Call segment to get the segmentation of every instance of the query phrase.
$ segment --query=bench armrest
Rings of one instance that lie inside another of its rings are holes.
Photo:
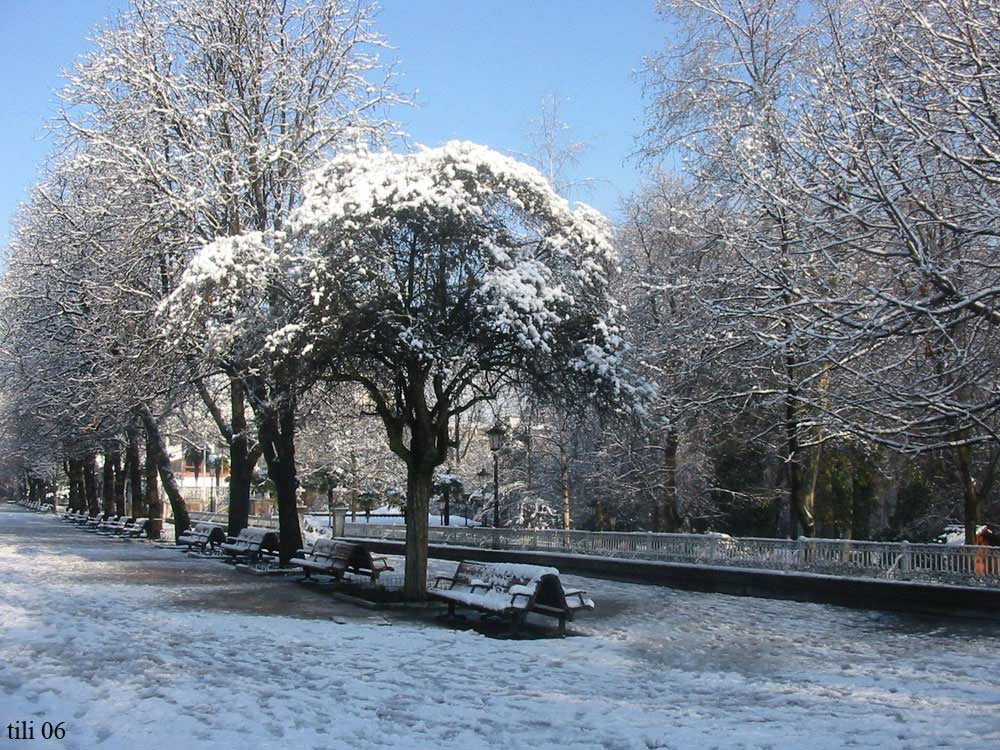
[[[564,596],[567,600],[573,597],[578,598],[581,607],[586,607],[588,601],[587,592],[583,590],[570,590],[568,591],[564,591]]]
[[[371,558],[372,562],[372,566],[373,570],[378,570],[383,571],[389,569],[388,560],[387,558],[382,556],[376,557]]]
[[[435,578],[434,587],[437,588],[440,581],[447,581],[453,585],[454,583],[454,578],[446,576],[436,576]]]

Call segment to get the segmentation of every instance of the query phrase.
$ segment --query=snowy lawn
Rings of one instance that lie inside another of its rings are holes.
[[[1000,636],[995,625],[913,618],[817,605],[712,595],[567,576],[568,585],[589,589],[599,608],[571,625],[575,637],[505,640],[450,626],[423,613],[355,608],[288,581],[266,581],[234,572],[218,562],[187,560],[177,552],[95,538],[48,517],[0,506],[0,747],[148,750],[156,748],[421,748],[593,748],[597,749],[700,748],[1000,748]],[[65,740],[8,741],[6,724],[21,720],[33,721],[37,738],[42,722],[65,722]],[[454,564],[436,561],[433,572],[450,570]],[[243,604],[226,603],[236,593]]]

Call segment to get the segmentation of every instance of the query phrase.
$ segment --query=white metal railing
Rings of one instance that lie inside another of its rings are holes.
[[[860,577],[870,577],[1000,586],[1000,548],[982,546],[896,543],[804,538],[793,540],[730,537],[723,535],[671,534],[646,532],[598,532],[555,530],[496,529],[479,527],[434,527],[429,528],[429,543],[492,549],[541,551],[602,556],[617,558],[783,570]],[[405,526],[346,523],[345,536],[400,541],[405,539]]]
[[[204,522],[217,523],[225,526],[229,520],[226,511],[216,512],[217,513],[203,512],[190,512],[189,516],[192,524],[199,522]],[[255,527],[278,528],[279,524],[277,516],[271,517],[255,515],[248,516],[249,525]]]

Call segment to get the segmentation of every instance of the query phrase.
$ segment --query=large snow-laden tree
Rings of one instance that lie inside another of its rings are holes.
[[[114,471],[108,472],[120,458],[120,439],[140,417],[148,437],[163,453],[161,427],[151,410],[177,379],[162,361],[153,363],[145,333],[151,315],[140,302],[159,287],[157,266],[151,253],[133,251],[133,247],[156,241],[143,231],[141,196],[133,195],[130,201],[116,201],[120,196],[86,157],[65,161],[34,191],[31,202],[23,207],[12,237],[10,263],[5,288],[0,294],[4,315],[4,366],[13,372],[2,381],[16,397],[22,413],[46,427],[37,433],[50,437],[50,449],[38,453],[46,459],[64,461],[72,487],[85,485],[87,504],[94,511],[98,506],[94,476],[96,452],[105,452],[104,504],[124,505],[124,484],[114,484]],[[186,512],[168,464],[161,461],[158,469],[179,527],[184,528]],[[151,392],[153,369],[165,385],[161,392]],[[151,532],[158,533],[159,504],[153,504]]]
[[[507,388],[524,388],[613,404],[634,402],[640,391],[621,367],[624,345],[615,322],[616,304],[608,292],[608,280],[618,264],[606,223],[599,213],[582,204],[573,209],[536,170],[487,148],[467,142],[451,142],[442,147],[408,155],[362,152],[337,158],[307,180],[302,207],[292,216],[290,240],[302,257],[297,295],[307,302],[295,323],[277,332],[270,345],[277,351],[308,357],[322,378],[362,385],[385,426],[390,447],[406,464],[408,509],[406,588],[408,597],[422,597],[426,583],[427,515],[435,468],[445,462],[452,440],[448,426],[454,417]]]
[[[809,305],[797,291],[816,274],[811,257],[801,250],[812,242],[811,225],[801,219],[809,208],[792,205],[800,197],[795,185],[801,177],[783,149],[796,122],[796,97],[822,56],[822,42],[809,18],[809,3],[804,0],[661,0],[657,9],[679,29],[665,52],[646,61],[650,122],[644,140],[644,154],[654,160],[670,153],[683,155],[688,176],[711,203],[712,224],[695,226],[685,232],[693,246],[709,247],[734,259],[725,284],[709,303],[719,329],[743,343],[729,347],[733,364],[750,377],[750,387],[736,382],[728,395],[732,404],[759,398],[784,412],[780,420],[772,419],[776,452],[784,462],[791,532],[797,527],[808,536],[814,533],[809,468],[817,466],[817,446],[822,440],[824,375],[808,338],[799,336],[794,322]]]
[[[621,363],[625,346],[615,321],[617,305],[607,290],[617,262],[604,217],[586,205],[571,208],[536,170],[485,147],[465,142],[453,142],[408,156],[363,150],[337,157],[306,180],[303,205],[293,214],[288,233],[251,234],[211,244],[194,260],[169,309],[173,318],[191,322],[209,314],[218,325],[208,334],[227,347],[261,324],[273,328],[260,359],[300,383],[308,377],[359,385],[384,425],[390,448],[407,466],[406,594],[420,599],[426,588],[427,516],[435,468],[445,462],[453,440],[448,427],[454,417],[510,388],[637,408],[647,389],[630,378]]]
[[[806,112],[786,149],[806,178],[798,183],[795,204],[820,206],[800,218],[813,224],[817,240],[808,252],[821,273],[801,290],[813,312],[797,326],[800,336],[820,342],[840,371],[849,373],[848,386],[831,390],[831,410],[853,431],[903,453],[943,449],[953,452],[963,494],[967,542],[974,543],[982,499],[988,497],[999,460],[997,362],[1000,357],[1000,257],[997,244],[1000,222],[1000,47],[997,4],[980,0],[903,0],[850,2],[826,0],[819,17],[831,50],[801,102]],[[833,290],[824,282],[836,275],[851,282]],[[983,459],[975,461],[975,446],[985,446]]]
[[[378,60],[383,41],[373,28],[374,7],[368,3],[333,0],[131,0],[121,15],[95,36],[94,50],[84,57],[68,77],[64,131],[72,148],[86,151],[95,169],[117,176],[114,194],[140,196],[146,225],[154,228],[156,241],[133,248],[153,256],[160,266],[162,287],[143,301],[149,311],[173,288],[175,279],[194,251],[217,237],[281,227],[298,201],[303,173],[345,143],[379,138],[393,126],[385,118],[385,106],[397,100],[386,84],[391,72]],[[230,533],[246,526],[252,470],[265,445],[249,435],[245,406],[250,405],[263,431],[273,430],[274,423],[263,424],[293,402],[270,399],[271,383],[251,395],[242,374],[251,375],[231,351],[224,362],[207,358],[196,336],[172,352],[187,365],[190,376],[231,452]],[[229,375],[228,405],[219,404],[213,377],[222,369]]]

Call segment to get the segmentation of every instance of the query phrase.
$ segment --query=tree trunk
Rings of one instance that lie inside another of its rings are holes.
[[[288,562],[303,545],[297,505],[298,480],[295,459],[295,399],[287,393],[276,405],[267,404],[264,399],[256,398],[258,406],[255,410],[258,424],[259,441],[268,469],[268,475],[275,487],[278,505],[280,542],[279,547],[279,558],[283,564]]]
[[[561,442],[559,446],[560,483],[562,502],[562,528],[567,530],[571,529],[572,520],[571,515],[571,490],[569,478],[569,458],[565,443]]]
[[[96,515],[101,512],[97,489],[96,472],[96,462],[94,454],[88,453],[82,463],[83,481],[85,490],[87,506],[91,515]]]
[[[111,514],[115,512],[114,503],[114,468],[110,450],[104,451],[104,460],[102,470],[102,509],[104,513]]]
[[[68,504],[70,509],[77,512],[84,510],[85,506],[78,481],[78,463],[75,459],[70,459],[65,462],[64,467],[67,477],[69,485],[69,493]]]
[[[407,470],[407,508],[405,552],[406,560],[404,588],[406,600],[418,601],[426,598],[426,588],[428,553],[428,515],[433,483],[433,467],[428,467],[417,459]]]
[[[247,459],[246,451],[235,445],[230,449],[230,472],[229,503],[227,521],[228,533],[232,536],[237,536],[241,530],[247,527],[249,523],[250,499],[252,485],[253,467]]]
[[[139,440],[138,431],[135,426],[130,424],[127,431],[126,466],[128,477],[128,484],[131,504],[130,513],[133,517],[140,518],[147,516],[145,506],[142,485],[142,467],[140,460]]]
[[[800,533],[811,538],[815,532],[813,517],[811,511],[806,507],[802,484],[801,448],[799,442],[799,423],[796,398],[797,394],[795,386],[791,383],[792,371],[789,365],[789,383],[785,399],[786,415],[785,425],[787,445],[786,467],[788,483],[790,519],[790,536],[795,539]]]
[[[259,451],[251,451],[245,412],[245,393],[242,385],[237,380],[231,380],[230,389],[231,411],[231,437],[229,441],[230,463],[230,477],[228,519],[228,533],[232,536],[238,535],[240,531],[248,526],[250,509],[250,497],[253,474]]]
[[[802,506],[804,514],[809,520],[812,527],[812,531],[804,531],[805,535],[811,537],[815,535],[815,500],[822,455],[822,445],[817,443],[813,450],[808,473],[806,485],[802,497]]]
[[[672,428],[668,428],[665,436],[664,453],[664,487],[662,506],[660,516],[661,532],[677,532],[683,523],[679,507],[676,478],[678,442],[677,432]]]
[[[607,517],[602,497],[599,495],[595,498],[594,505],[594,531],[603,531],[607,530]]]
[[[162,530],[163,507],[159,492],[157,477],[157,467],[159,459],[157,443],[147,436],[145,443],[146,452],[145,471],[145,492],[143,505],[147,510],[150,521],[149,528],[149,534],[151,538],[159,538]]]
[[[973,474],[972,459],[972,448],[968,445],[959,445],[956,449],[956,455],[959,472],[963,487],[964,501],[964,517],[965,543],[971,545],[976,544],[977,529],[979,524],[979,494]]]
[[[350,454],[351,464],[352,487],[350,495],[350,505],[351,523],[356,522],[356,518],[359,496],[359,487],[360,483],[358,473],[356,453],[353,449]]]
[[[155,459],[155,465],[161,483],[170,503],[174,520],[174,526],[175,538],[185,533],[190,527],[190,519],[185,501],[181,495],[171,466],[168,452],[157,422],[148,408],[142,407],[139,412],[146,430],[147,446],[152,446],[152,452]],[[157,518],[162,518],[162,505],[157,494],[157,501],[159,505]],[[152,538],[159,538],[159,525],[156,529],[157,536]],[[150,508],[150,517],[153,518],[153,508]],[[151,522],[156,525],[156,519]],[[153,478],[155,487],[155,474]]]
[[[113,478],[113,501],[116,515],[122,516],[126,515],[125,494],[125,475],[121,463],[121,454],[120,449],[115,449],[111,455]]]

